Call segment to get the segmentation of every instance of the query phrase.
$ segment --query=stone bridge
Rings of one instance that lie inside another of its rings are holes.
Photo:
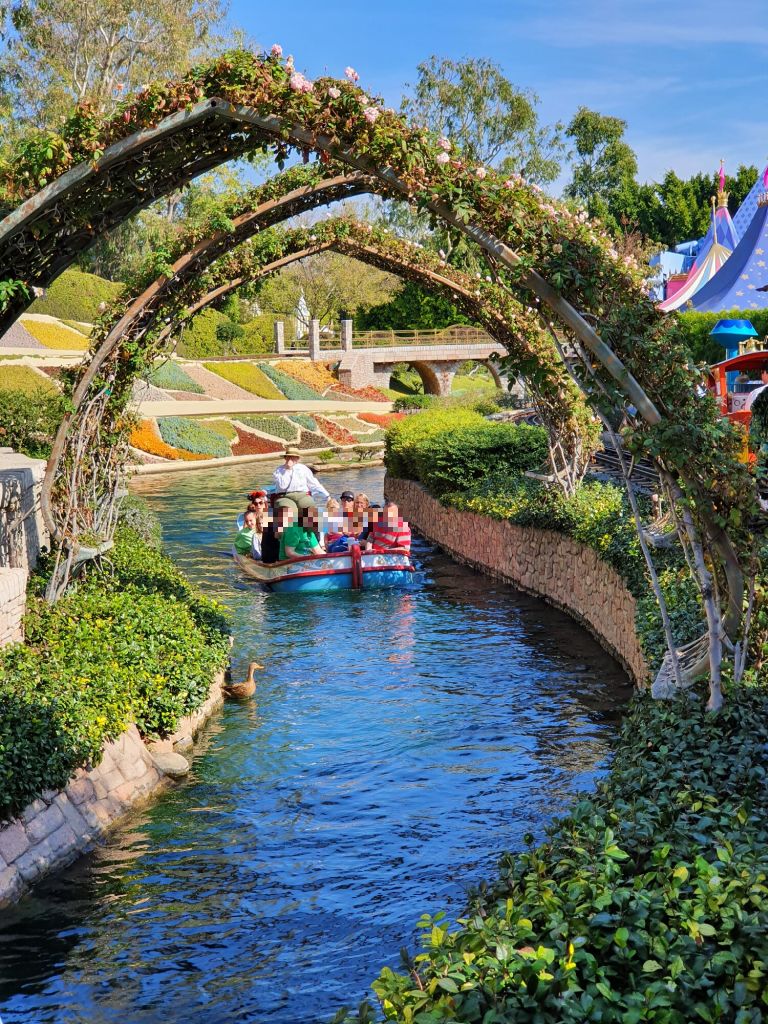
[[[319,320],[311,320],[308,349],[285,348],[283,321],[275,322],[275,347],[278,354],[308,357],[314,361],[338,362],[339,383],[355,388],[361,388],[369,385],[387,389],[394,366],[405,363],[419,373],[426,394],[450,395],[452,378],[463,363],[473,360],[486,366],[498,387],[504,387],[504,377],[498,361],[504,353],[503,347],[485,332],[477,328],[460,326],[432,332],[369,332],[353,338],[352,320],[341,320],[341,347],[328,348],[321,335]]]

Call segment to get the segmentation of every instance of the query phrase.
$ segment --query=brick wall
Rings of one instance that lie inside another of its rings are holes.
[[[388,477],[384,480],[387,498],[397,502],[403,517],[425,537],[442,548],[457,560],[542,598],[549,603],[565,611],[587,628],[596,638],[624,667],[636,684],[646,685],[649,673],[635,630],[636,602],[619,575],[590,548],[556,532],[518,526],[484,516],[442,507],[419,483]]]

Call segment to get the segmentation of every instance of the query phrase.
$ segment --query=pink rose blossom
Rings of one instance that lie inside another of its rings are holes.
[[[271,48],[270,52],[272,56],[278,58],[282,56],[283,50],[280,44],[275,43]]]
[[[487,170],[482,166],[476,167],[475,173],[476,177],[481,180],[485,179],[487,175]]]
[[[345,76],[351,81],[356,83],[359,79],[359,74],[350,66],[345,67]]]
[[[374,107],[367,107],[364,111],[364,116],[366,120],[369,124],[375,124],[379,117],[380,113],[378,109]]]
[[[328,95],[333,99],[338,99],[341,94],[340,90],[336,87],[330,87],[328,90]]]
[[[503,183],[503,187],[507,189],[511,189],[515,187],[515,182],[512,178],[506,179]]]
[[[446,137],[441,137],[438,141],[439,147],[446,152],[449,152],[451,149],[451,143]]]
[[[450,158],[447,152],[440,152],[436,157],[436,163],[443,165],[448,163]]]
[[[304,75],[298,72],[291,75],[289,84],[291,89],[296,92],[307,93],[312,91],[313,85],[310,81],[306,79]]]

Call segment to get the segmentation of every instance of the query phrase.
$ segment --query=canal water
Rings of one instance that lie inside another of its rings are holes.
[[[630,687],[621,669],[572,620],[532,598],[457,565],[416,540],[417,579],[407,592],[290,596],[266,594],[241,577],[225,555],[246,491],[268,479],[270,468],[254,465],[138,479],[133,486],[159,512],[168,549],[205,591],[230,605],[234,626],[233,677],[242,679],[252,658],[265,665],[253,702],[227,705],[206,730],[190,776],[111,836],[110,842],[0,915],[0,1017],[5,1024],[208,1024],[322,1022],[369,994],[369,984],[383,964],[396,964],[401,946],[415,947],[415,922],[423,912],[460,916],[468,888],[491,875],[500,852],[519,847],[525,831],[536,834],[603,770]],[[335,494],[348,487],[382,498],[383,471],[363,469],[324,478]]]

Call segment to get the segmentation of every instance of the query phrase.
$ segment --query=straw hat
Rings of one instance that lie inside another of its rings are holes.
[[[284,457],[286,458],[290,457],[299,458],[301,457],[301,451],[294,446],[287,446],[284,453]]]

